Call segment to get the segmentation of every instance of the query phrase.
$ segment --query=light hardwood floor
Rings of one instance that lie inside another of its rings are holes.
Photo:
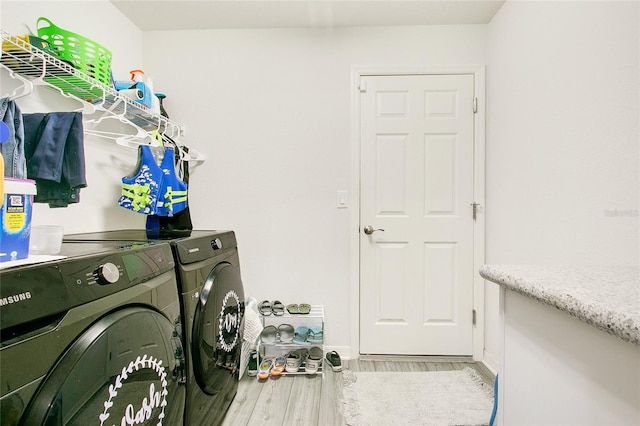
[[[223,426],[262,425],[277,425],[344,426],[345,422],[342,415],[341,398],[343,386],[342,373],[335,373],[327,366],[324,375],[307,376],[303,375],[281,377],[260,382],[254,377],[245,376],[240,382],[238,392],[223,422]],[[400,357],[387,359],[378,358],[343,361],[344,367],[356,372],[361,371],[390,371],[407,372],[460,370],[469,367],[473,368],[486,383],[493,385],[495,377],[484,365],[476,363],[467,358],[443,358],[421,357],[417,358]]]

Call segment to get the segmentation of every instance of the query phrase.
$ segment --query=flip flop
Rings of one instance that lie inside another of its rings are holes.
[[[310,326],[308,331],[307,342],[314,344],[322,344],[323,342],[323,330],[322,326],[318,325],[314,325]]]
[[[286,365],[286,360],[284,356],[278,356],[275,360],[273,364],[273,366],[271,370],[271,376],[274,377],[280,376],[285,369]]]
[[[270,376],[272,368],[273,368],[273,359],[271,358],[267,358],[262,361],[260,365],[258,375],[257,373],[257,378],[260,380],[266,380]]]
[[[298,304],[290,304],[286,306],[287,311],[291,314],[298,314],[300,313]]]
[[[294,334],[293,342],[299,344],[304,344],[307,342],[307,338],[309,333],[309,331],[308,327],[304,326],[298,326],[295,331],[295,336]]]
[[[261,314],[264,315],[271,315],[272,311],[271,304],[268,300],[264,300],[258,305],[258,309]]]
[[[277,300],[272,302],[271,307],[271,311],[273,312],[274,316],[280,316],[284,315],[285,307],[280,301]]]
[[[299,313],[302,314],[309,314],[311,310],[311,305],[302,303],[304,304],[299,304]]]

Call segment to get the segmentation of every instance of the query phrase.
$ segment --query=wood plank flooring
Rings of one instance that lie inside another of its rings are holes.
[[[342,373],[335,373],[329,368],[325,368],[324,377],[320,375],[310,376],[303,375],[289,376],[258,382],[255,377],[244,376],[239,385],[238,392],[222,424],[224,426],[284,425],[329,426],[346,426],[345,420],[342,415],[341,398],[343,386]],[[495,377],[484,365],[475,363],[469,358],[398,357],[396,358],[377,358],[343,361],[344,367],[356,372],[361,371],[389,371],[406,372],[462,370],[466,367],[472,367],[486,383],[493,385]]]

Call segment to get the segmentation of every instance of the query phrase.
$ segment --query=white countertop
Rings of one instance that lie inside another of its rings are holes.
[[[532,265],[485,265],[479,271],[481,276],[506,288],[561,310],[585,322],[633,344],[640,346],[640,267],[605,266],[583,267],[538,266]]]

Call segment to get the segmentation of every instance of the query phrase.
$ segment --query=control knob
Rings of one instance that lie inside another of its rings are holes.
[[[105,285],[116,283],[119,279],[120,273],[117,266],[111,262],[107,262],[96,269],[94,273],[96,277],[96,281],[98,284]]]

